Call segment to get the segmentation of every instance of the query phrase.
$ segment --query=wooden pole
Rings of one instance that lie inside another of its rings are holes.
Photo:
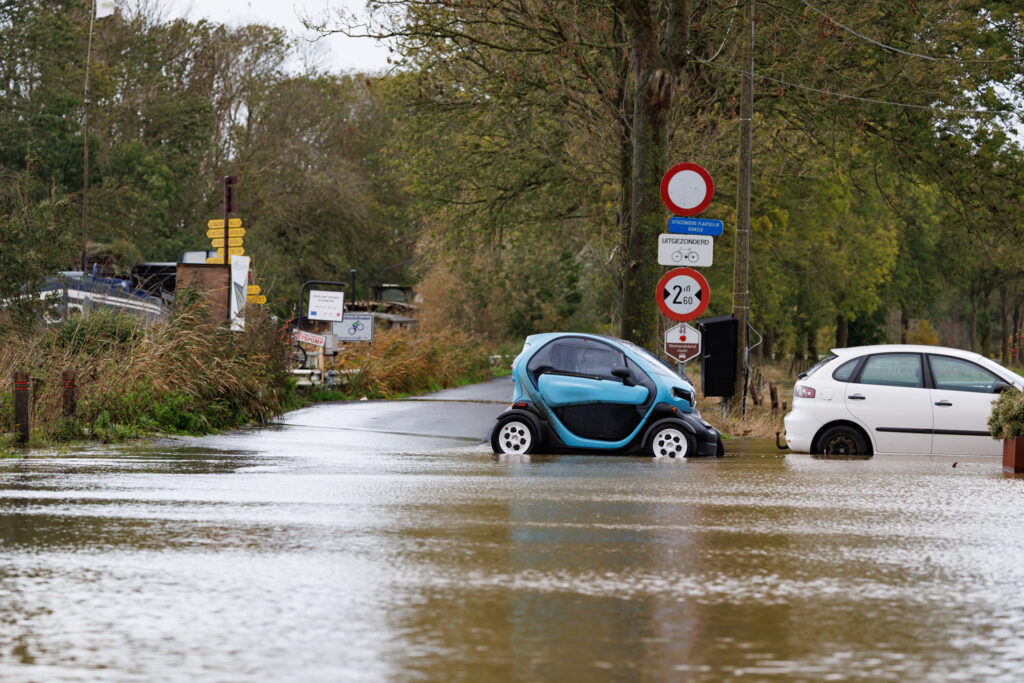
[[[735,361],[736,373],[735,388],[732,398],[744,415],[746,406],[747,350],[749,343],[749,294],[748,271],[751,224],[750,212],[752,171],[752,135],[755,26],[754,0],[746,0],[744,23],[749,29],[749,54],[747,58],[748,68],[742,75],[740,105],[740,132],[737,207],[737,223],[734,255],[733,314],[738,321],[739,333]]]
[[[30,435],[29,414],[29,374],[25,371],[15,371],[14,376],[14,406],[15,428],[17,436],[17,442],[22,445],[26,444],[29,440]]]

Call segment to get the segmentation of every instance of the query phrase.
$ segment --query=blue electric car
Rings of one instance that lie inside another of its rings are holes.
[[[694,387],[658,357],[628,341],[598,335],[578,333],[549,333],[529,336],[512,366],[514,389],[513,405],[499,416],[490,440],[495,453],[522,454],[540,451],[552,452],[590,450],[641,453],[657,457],[721,456],[724,452],[720,433],[700,417],[695,405]]]

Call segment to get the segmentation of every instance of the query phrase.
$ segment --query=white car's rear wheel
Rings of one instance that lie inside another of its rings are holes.
[[[841,425],[830,428],[823,433],[818,442],[818,452],[827,455],[866,455],[870,453],[863,435],[857,430],[851,427]]]

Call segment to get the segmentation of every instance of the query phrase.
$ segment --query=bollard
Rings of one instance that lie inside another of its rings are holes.
[[[62,375],[63,383],[63,414],[65,418],[71,418],[75,417],[77,410],[76,374],[74,370],[65,370]]]
[[[17,434],[17,443],[22,444],[27,444],[30,435],[29,414],[29,377],[27,371],[15,371],[14,376],[14,409],[15,427]]]

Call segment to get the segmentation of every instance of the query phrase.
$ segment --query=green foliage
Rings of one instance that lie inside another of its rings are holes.
[[[18,172],[0,169],[0,300],[15,297],[25,291],[33,291],[43,279],[61,269],[69,260],[73,247],[73,232],[69,229],[70,213],[67,200],[59,195],[55,188],[43,185],[34,174],[34,167]]]
[[[1024,436],[1024,393],[1013,388],[1009,388],[1003,392],[993,404],[992,413],[988,421],[989,430],[994,439],[1007,439]]]
[[[116,349],[130,346],[145,336],[147,330],[144,322],[135,316],[122,314],[110,309],[103,309],[86,316],[71,316],[50,327],[49,333],[43,337],[42,347],[74,356],[96,356],[102,354],[110,354]]]

